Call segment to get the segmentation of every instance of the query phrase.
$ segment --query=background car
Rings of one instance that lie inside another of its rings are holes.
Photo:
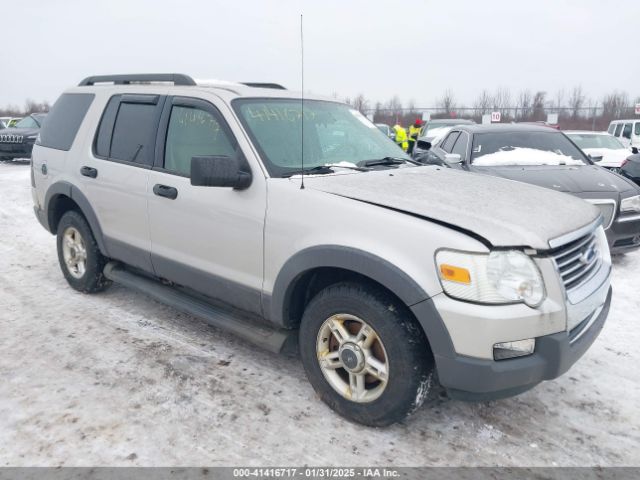
[[[492,175],[537,185],[577,196],[595,205],[601,210],[609,244],[613,254],[640,248],[640,190],[632,181],[597,166],[560,131],[542,126],[515,124],[495,124],[491,125],[461,125],[454,127],[431,151],[447,166],[483,174]]]
[[[598,165],[612,170],[617,171],[621,166],[624,160],[632,154],[631,150],[620,142],[621,141],[606,132],[578,131],[565,131],[564,133],[586,154]]]
[[[619,174],[633,181],[640,186],[640,154],[636,154],[628,157],[623,163],[620,169]]]
[[[12,127],[4,129],[0,132],[0,160],[10,160],[18,158],[30,158],[33,147],[43,123],[46,114],[33,114],[22,119]]]
[[[422,128],[418,137],[416,145],[412,153],[413,158],[423,157],[423,160],[427,158],[432,158],[425,155],[426,151],[449,131],[454,125],[471,125],[476,123],[472,120],[466,119],[447,118],[443,119],[437,119],[429,120]]]
[[[611,122],[608,129],[608,133],[616,137],[626,146],[631,147],[640,148],[640,119],[628,119],[624,120],[616,120]]]
[[[392,139],[396,138],[395,137],[395,134],[390,126],[386,124],[380,123],[378,123],[374,125],[388,137]]]

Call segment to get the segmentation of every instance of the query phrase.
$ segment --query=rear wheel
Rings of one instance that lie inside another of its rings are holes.
[[[433,368],[433,363],[426,338],[407,308],[385,291],[374,286],[365,286],[355,283],[340,283],[325,288],[309,304],[303,316],[300,331],[300,350],[303,363],[310,381],[319,395],[329,406],[348,419],[370,426],[385,426],[401,420],[420,406],[431,389]]]
[[[57,231],[57,247],[60,266],[65,277],[70,286],[79,291],[86,293],[94,293],[105,289],[111,284],[102,273],[107,260],[101,253],[89,226],[84,217],[79,212],[71,210],[65,213],[60,220]]]

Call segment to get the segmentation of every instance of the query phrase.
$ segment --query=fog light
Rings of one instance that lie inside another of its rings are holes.
[[[514,341],[508,342],[496,343],[493,348],[494,360],[501,360],[511,358],[526,356],[531,354],[534,352],[535,344],[535,339],[527,339],[525,340]]]

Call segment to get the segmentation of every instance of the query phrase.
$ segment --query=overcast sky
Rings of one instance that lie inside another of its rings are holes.
[[[351,1],[339,0],[294,1],[140,0],[107,0],[100,2],[81,0],[3,0],[1,37],[5,43],[0,53],[0,105],[23,105],[26,98],[54,101],[61,91],[89,75],[110,73],[179,72],[198,78],[279,82],[291,89],[300,89],[299,15],[304,13],[305,65],[305,90],[327,95],[338,93],[341,98],[362,93],[369,99],[385,101],[397,93],[404,103],[413,98],[417,106],[433,106],[436,98],[449,88],[455,93],[458,103],[471,104],[482,88],[510,87],[514,96],[519,89],[546,90],[551,98],[561,88],[568,90],[579,83],[590,96],[597,99],[615,89],[627,91],[632,99],[640,96],[640,72],[639,39],[640,1],[562,0]]]

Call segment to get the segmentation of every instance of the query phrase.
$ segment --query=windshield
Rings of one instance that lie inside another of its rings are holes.
[[[33,117],[29,116],[24,118],[18,122],[13,126],[16,128],[39,128],[39,125]]]
[[[569,133],[568,137],[582,149],[602,148],[607,149],[624,149],[626,148],[619,140],[612,136],[603,134]]]
[[[560,132],[527,132],[511,131],[512,132],[489,133],[474,134],[471,162],[477,166],[541,165],[584,165],[588,163],[580,150],[574,145]]]
[[[304,100],[304,169],[330,164],[342,163],[347,166],[355,166],[360,162],[388,157],[410,159],[403,151],[362,114],[346,105],[327,101]],[[256,146],[271,176],[279,177],[301,169],[302,138],[302,118],[301,101],[296,99],[238,99],[233,102],[233,106]]]

